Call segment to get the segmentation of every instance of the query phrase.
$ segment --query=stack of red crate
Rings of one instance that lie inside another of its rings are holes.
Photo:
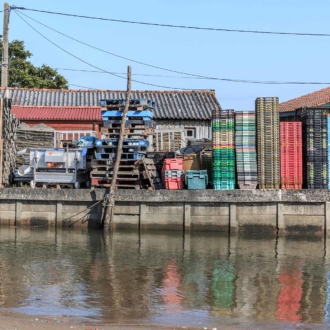
[[[175,190],[182,189],[183,189],[184,185],[183,164],[183,159],[173,158],[168,158],[164,160],[164,162],[162,170],[162,176],[165,189]]]
[[[281,185],[282,189],[302,189],[303,178],[302,171],[302,126],[301,122],[280,122],[280,147],[281,153],[280,157],[281,161]]]

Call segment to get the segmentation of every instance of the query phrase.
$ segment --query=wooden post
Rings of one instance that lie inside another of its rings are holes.
[[[0,188],[4,187],[3,186],[3,161],[4,163],[3,154],[3,105],[4,107],[3,99],[0,99]]]
[[[9,43],[8,39],[9,23],[9,5],[6,1],[6,3],[4,3],[4,11],[3,32],[3,46],[1,76],[1,86],[5,88],[5,98],[8,98],[8,88],[7,90],[8,84],[8,71],[9,59],[8,48]]]
[[[120,133],[117,150],[116,158],[113,170],[112,180],[110,189],[108,197],[106,201],[107,202],[103,224],[104,230],[110,230],[112,226],[112,222],[114,214],[115,200],[115,196],[116,184],[122,152],[123,140],[124,140],[125,124],[130,102],[131,86],[131,68],[132,67],[128,66],[128,70],[127,87],[126,99],[121,122]]]
[[[1,73],[1,86],[5,88],[4,98],[8,99],[9,95],[8,94],[8,65],[9,61],[8,56],[8,41],[9,9],[9,5],[6,1],[4,4],[4,10],[3,33],[3,45]],[[3,109],[4,103],[2,98],[0,104],[0,188],[4,187],[3,186],[3,163],[4,159],[3,154]]]

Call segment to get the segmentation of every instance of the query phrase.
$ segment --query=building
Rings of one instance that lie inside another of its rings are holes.
[[[58,90],[36,89],[10,88],[9,94],[13,104],[14,111],[22,121],[34,125],[40,123],[46,124],[56,129],[77,130],[84,128],[89,130],[92,129],[98,131],[102,123],[99,108],[99,103],[101,99],[125,99],[125,91],[81,90]],[[144,98],[152,100],[156,103],[156,107],[154,111],[154,117],[157,124],[157,133],[172,133],[180,134],[180,139],[184,140],[188,138],[203,139],[201,138],[211,139],[212,135],[211,127],[212,111],[222,109],[213,90],[188,90],[186,91],[132,91],[131,99]],[[5,96],[3,87],[0,91],[0,97]],[[156,134],[156,140],[161,137]]]
[[[281,121],[290,121],[295,120],[295,110],[304,107],[317,107],[321,106],[330,107],[330,87],[328,87],[312,93],[284,102],[280,104],[280,113]]]
[[[100,128],[102,124],[102,119],[100,113],[100,107],[67,107],[45,106],[22,106],[12,105],[12,111],[20,121],[32,126],[38,125],[42,123],[52,128],[58,132],[63,132],[75,131],[77,133],[75,138],[72,134],[65,139],[76,139],[88,132],[95,132],[95,136],[100,136]],[[80,132],[78,137],[77,135]]]

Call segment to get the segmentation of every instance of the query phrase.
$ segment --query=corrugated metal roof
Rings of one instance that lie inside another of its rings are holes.
[[[144,98],[149,99],[156,102],[156,107],[154,113],[156,119],[199,119],[208,120],[212,118],[212,110],[220,110],[221,108],[213,90],[196,90],[192,91],[132,91],[131,99]],[[10,99],[12,98],[13,105],[32,106],[79,106],[87,106],[91,107],[98,106],[101,99],[125,99],[125,91],[97,90],[57,90],[37,89],[9,88]],[[4,97],[4,89],[0,88],[0,97]]]
[[[101,112],[101,107],[62,107],[34,106],[21,106],[13,105],[12,110],[18,119],[23,120],[67,120],[98,121],[102,121]]]

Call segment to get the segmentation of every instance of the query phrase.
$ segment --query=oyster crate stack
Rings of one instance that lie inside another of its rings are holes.
[[[234,137],[235,133],[234,128],[235,125],[234,120],[234,110],[221,110],[223,111],[213,110],[212,127],[213,148],[212,155],[213,186],[215,190],[228,190],[235,189],[236,182],[235,175],[235,158]]]
[[[280,154],[279,131],[279,99],[276,97],[262,97],[256,99],[256,112],[257,134],[257,152],[258,174],[258,183],[260,189],[280,189]]]
[[[162,178],[165,189],[174,190],[180,190],[184,188],[184,177],[185,179],[183,168],[183,159],[177,158],[165,158],[164,161],[162,169]]]
[[[328,122],[327,111],[323,108],[301,108],[302,130],[303,144],[304,186],[309,189],[328,189]]]
[[[256,189],[258,184],[257,169],[256,140],[256,134],[255,111],[235,111],[235,141],[236,159],[237,179],[237,183],[240,189]]]
[[[280,133],[281,163],[281,189],[302,189],[303,178],[302,175],[302,126],[301,122],[280,122]]]
[[[155,124],[153,117],[154,102],[144,99],[135,99],[130,101],[129,110],[126,118],[123,144],[117,179],[117,188],[128,189],[140,189],[141,185],[141,173],[137,171],[134,165],[138,160],[145,157],[149,144],[148,139],[150,135],[154,135]],[[116,161],[120,131],[125,100],[119,99],[100,100],[101,109],[101,113],[103,120],[103,127],[101,128],[102,140],[102,145],[95,147],[92,163],[91,180],[92,186],[99,187],[109,187],[112,181],[114,161]]]

